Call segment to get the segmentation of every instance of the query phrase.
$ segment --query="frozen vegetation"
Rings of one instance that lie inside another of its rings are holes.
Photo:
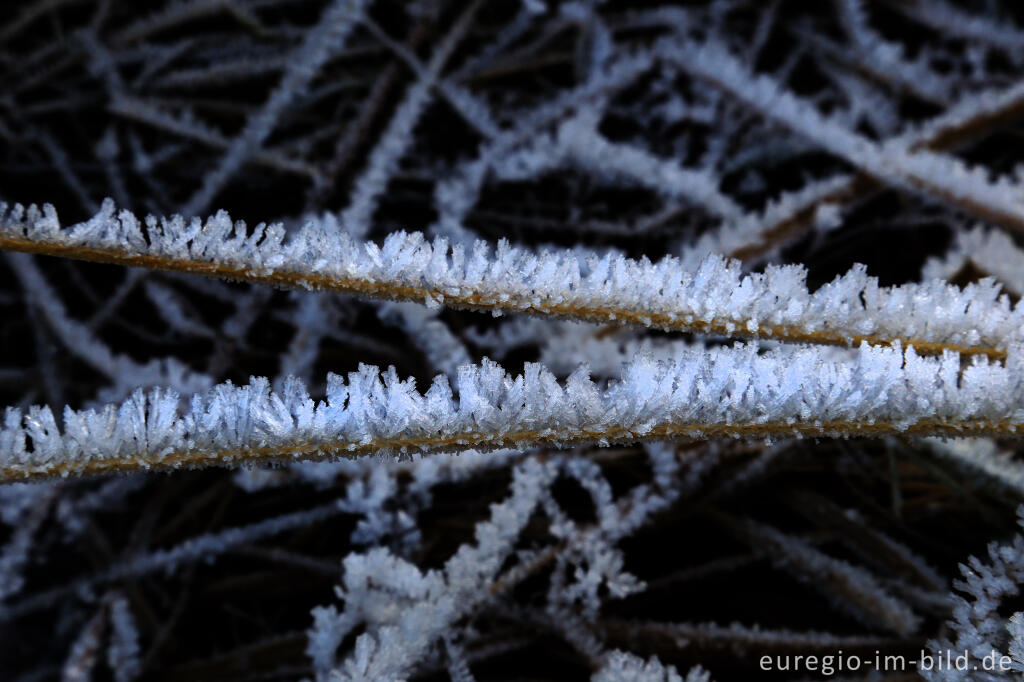
[[[179,0],[145,5],[117,0],[33,0],[0,8],[0,668],[1,680],[389,680],[580,679],[651,682],[770,679],[1018,680],[1024,671],[1024,464],[1019,455],[1024,413],[1024,9],[1012,2],[955,0],[700,2],[357,0]],[[922,666],[948,654],[999,669]],[[878,670],[877,656],[904,666]]]

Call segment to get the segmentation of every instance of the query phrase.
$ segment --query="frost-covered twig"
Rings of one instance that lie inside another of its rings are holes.
[[[109,111],[113,114],[151,126],[188,140],[195,141],[215,149],[228,149],[232,143],[219,132],[208,127],[190,115],[175,116],[161,110],[148,101],[125,94],[109,104]],[[319,171],[313,166],[303,161],[290,158],[276,150],[262,148],[252,150],[247,159],[281,172],[297,174],[301,176],[315,178],[319,176]]]
[[[853,635],[814,631],[798,631],[747,626],[735,622],[728,625],[709,623],[633,621],[607,618],[598,622],[601,630],[610,636],[627,642],[632,645],[640,644],[648,646],[662,639],[679,648],[690,647],[703,649],[712,648],[722,648],[734,653],[747,652],[762,654],[769,651],[791,651],[803,653],[815,651],[829,652],[841,649],[847,651],[872,651],[897,645],[905,640],[891,636]]]
[[[472,18],[480,4],[479,0],[472,3],[463,12],[433,54],[427,66],[414,84],[410,86],[379,141],[370,155],[367,166],[355,182],[348,206],[342,214],[341,219],[351,233],[359,238],[364,238],[370,231],[372,217],[380,198],[406,149],[412,141],[413,129],[431,99],[432,90],[451,54],[470,26]]]
[[[497,575],[523,528],[554,478],[551,469],[530,459],[515,468],[511,497],[491,506],[491,518],[475,526],[475,543],[463,545],[445,564],[443,569],[425,572],[382,549],[376,549],[364,555],[350,554],[344,562],[344,588],[339,586],[337,593],[347,601],[341,613],[333,606],[315,608],[308,649],[318,680],[347,681],[404,678],[426,652],[460,619],[494,596],[489,587],[499,581]],[[354,652],[344,661],[336,661],[337,649],[350,630],[361,623],[367,623],[367,631],[358,637]]]
[[[692,272],[680,268],[678,259],[668,257],[656,263],[613,255],[581,255],[577,250],[530,252],[500,242],[494,252],[480,240],[470,252],[441,238],[430,243],[421,234],[392,233],[382,245],[354,242],[334,221],[310,219],[300,231],[287,236],[281,225],[258,225],[252,232],[222,211],[205,221],[147,218],[145,236],[137,218],[108,202],[93,219],[63,230],[52,207],[22,209],[19,205],[4,215],[0,224],[0,248],[288,286],[353,293],[375,298],[406,300],[501,313],[519,313],[662,329],[839,345],[904,343],[925,354],[950,350],[999,358],[1024,334],[1024,307],[1012,308],[995,283],[987,280],[962,289],[937,281],[883,289],[861,266],[811,294],[804,283],[806,271],[798,266],[768,267],[764,274],[743,275],[737,262],[710,255]]]
[[[48,606],[70,594],[87,594],[98,586],[160,572],[172,573],[186,564],[202,560],[209,561],[240,546],[278,535],[296,529],[308,527],[344,513],[344,506],[337,500],[325,504],[276,516],[247,524],[193,537],[175,546],[125,557],[104,570],[73,581],[62,586],[39,592],[18,602],[0,607],[0,623]]]
[[[288,65],[278,85],[260,110],[247,121],[244,128],[231,144],[217,166],[203,178],[201,186],[185,204],[185,212],[190,214],[204,211],[223,186],[252,153],[258,150],[273,130],[279,117],[296,95],[305,89],[332,55],[344,47],[347,38],[362,16],[366,0],[335,0],[323,13],[318,25],[307,33],[302,43],[289,58]]]
[[[572,164],[607,178],[622,178],[653,190],[671,199],[685,198],[714,215],[733,221],[739,221],[744,213],[734,200],[719,190],[720,178],[706,169],[685,168],[675,162],[664,160],[639,147],[610,141],[597,131],[598,118],[593,111],[586,111],[562,123],[554,136],[540,136],[531,146],[502,158],[496,169],[501,179],[533,178],[549,168]]]
[[[889,41],[871,27],[863,0],[839,0],[837,4],[841,21],[853,44],[854,59],[870,67],[877,73],[883,73],[902,87],[929,101],[944,102],[948,99],[951,81],[948,77],[943,77],[923,63],[928,55],[919,55],[916,61],[908,61],[902,44]]]
[[[1009,542],[988,544],[988,562],[972,556],[961,568],[964,579],[953,586],[966,596],[956,595],[952,621],[948,622],[952,632],[929,644],[933,651],[967,651],[972,661],[994,656],[998,662],[1006,651],[1013,660],[1012,670],[1017,678],[1024,669],[1024,652],[1021,648],[1024,632],[1021,628],[1021,612],[1014,613],[1021,585],[1024,581],[1024,536],[1019,532]],[[991,673],[960,666],[926,670],[922,674],[925,679],[935,682],[972,682],[976,681],[993,682],[1011,678],[1010,669],[1001,665]],[[1024,516],[1024,507],[1018,510],[1018,516]]]
[[[902,0],[887,3],[892,8],[911,17],[916,21],[933,29],[942,34],[972,41],[977,41],[1000,48],[1010,57],[1019,59],[1021,55],[1021,46],[1024,42],[1024,31],[1008,16],[988,16],[968,12],[953,4],[940,0]]]
[[[106,608],[99,608],[91,619],[87,622],[74,642],[62,668],[61,675],[62,682],[89,682],[92,678],[92,671],[96,663],[101,646],[101,640],[106,624]]]
[[[665,364],[642,357],[624,370],[623,378],[601,389],[582,367],[561,384],[541,365],[528,364],[523,375],[512,377],[493,362],[458,369],[456,402],[446,376],[437,376],[425,395],[416,391],[412,380],[402,381],[392,367],[386,373],[365,365],[347,379],[328,375],[326,402],[314,403],[299,380],[287,381],[281,393],[272,392],[268,380],[254,378],[248,386],[219,385],[205,395],[194,395],[182,414],[177,394],[157,388],[148,395],[139,390],[126,402],[96,410],[65,410],[63,432],[48,407],[8,409],[0,436],[0,480],[10,480],[286,460],[343,458],[375,453],[431,452],[580,443],[628,443],[637,441],[723,437],[883,435],[897,433],[920,435],[1015,435],[1024,423],[1023,355],[1012,350],[1004,365],[978,360],[963,368],[956,353],[924,359],[911,350],[865,346],[860,347],[855,362],[838,361],[818,347],[783,347],[760,355],[753,346],[691,352]]]
[[[70,352],[110,380],[113,385],[101,393],[101,399],[118,400],[140,386],[158,385],[176,390],[190,392],[207,388],[214,383],[210,377],[191,370],[174,358],[151,361],[143,365],[136,362],[126,355],[114,353],[84,324],[69,316],[65,307],[30,256],[18,253],[8,253],[5,259],[26,291],[26,299],[39,309],[53,333]]]
[[[935,453],[954,462],[958,465],[974,474],[981,474],[1024,498],[1024,463],[1015,458],[1013,451],[1003,450],[992,439],[934,439],[928,438],[928,445]]]
[[[953,247],[940,258],[931,258],[925,264],[922,270],[922,279],[943,279],[952,280],[971,264],[983,275],[995,277],[1009,293],[1019,298],[1024,292],[1024,250],[1017,246],[1011,237],[999,231],[977,226],[970,230],[957,232]]]
[[[921,619],[909,606],[888,592],[874,576],[862,568],[825,554],[800,538],[788,535],[771,526],[748,519],[735,519],[723,517],[726,527],[759,551],[772,558],[773,562],[792,573],[802,581],[812,585],[837,602],[839,606],[861,621],[904,636],[914,634],[921,624]]]
[[[109,607],[109,617],[111,628],[111,641],[107,650],[107,656],[108,664],[113,672],[116,682],[130,682],[137,677],[141,667],[139,656],[140,649],[139,642],[139,632],[128,601],[124,595],[116,593],[111,596]]]
[[[992,183],[983,169],[969,167],[954,157],[923,149],[920,141],[907,136],[878,143],[858,134],[820,113],[812,104],[789,93],[770,77],[756,74],[729,53],[725,47],[714,42],[699,44],[663,41],[655,51],[684,71],[714,84],[775,122],[789,128],[856,166],[870,177],[914,190],[984,219],[1018,230],[1024,230],[1024,203],[1019,199],[1020,187],[1003,177]],[[1024,87],[1017,86],[1005,93],[986,93],[970,100],[970,116],[964,107],[957,107],[956,114],[969,118],[947,134],[953,139],[976,125],[1017,115],[1024,106]],[[935,145],[945,137],[933,130],[931,144]],[[996,101],[1003,106],[994,107]]]

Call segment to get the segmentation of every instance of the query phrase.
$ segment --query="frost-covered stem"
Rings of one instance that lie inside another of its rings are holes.
[[[881,181],[908,188],[979,217],[1015,230],[1024,231],[1024,203],[1019,199],[1020,188],[1004,180],[992,183],[982,169],[971,168],[954,158],[923,150],[904,139],[878,143],[821,114],[812,104],[785,91],[778,82],[764,75],[756,75],[734,57],[721,45],[714,43],[680,45],[665,41],[658,48],[666,59],[693,76],[708,81],[771,120],[790,129],[861,169],[866,174]]]
[[[467,230],[461,225],[467,213],[476,203],[488,173],[498,162],[535,137],[543,128],[556,122],[581,107],[592,106],[594,101],[621,89],[636,79],[654,63],[653,55],[649,51],[636,54],[628,54],[610,63],[603,69],[591,74],[586,82],[517,116],[515,124],[483,145],[476,159],[462,164],[454,176],[438,183],[435,189],[435,199],[440,216],[428,230],[431,235],[443,235],[457,241],[467,239]]]
[[[907,605],[888,592],[876,577],[864,569],[821,552],[803,539],[786,534],[771,526],[744,518],[734,518],[718,512],[715,517],[734,535],[748,543],[759,552],[772,558],[773,562],[836,600],[838,606],[866,624],[883,628],[906,638],[916,633],[921,624],[921,618]]]
[[[72,162],[58,142],[50,135],[46,133],[40,133],[37,140],[46,152],[57,171],[66,185],[79,202],[86,212],[95,212],[99,209],[97,202],[92,198],[74,169]]]
[[[1024,31],[1019,30],[1010,16],[989,16],[967,12],[952,4],[939,0],[900,0],[896,2],[887,2],[887,6],[944,35],[989,45],[1003,50],[1006,55],[1015,61],[1019,61],[1021,45],[1024,45]]]
[[[362,15],[367,0],[335,0],[324,12],[318,25],[307,33],[301,46],[290,56],[289,63],[279,83],[259,112],[248,120],[244,128],[225,153],[217,167],[205,176],[201,186],[185,205],[185,212],[191,214],[205,211],[208,205],[224,185],[254,152],[259,149],[273,130],[280,116],[296,95],[306,88],[327,61],[343,47],[350,33]]]
[[[92,678],[92,672],[97,660],[101,645],[102,636],[106,626],[106,612],[105,608],[99,608],[94,615],[85,625],[73,643],[67,658],[61,670],[61,682],[89,682]]]
[[[139,632],[127,598],[119,593],[113,593],[110,598],[109,611],[109,617],[111,628],[111,641],[107,651],[107,660],[116,682],[130,682],[136,678],[141,670],[139,638]]]
[[[0,608],[0,623],[8,622],[21,616],[48,607],[70,594],[85,594],[99,586],[162,572],[171,573],[186,565],[200,561],[209,562],[239,547],[254,543],[296,529],[306,528],[345,513],[343,505],[336,500],[325,504],[268,518],[254,522],[192,537],[176,545],[124,558],[104,570],[25,598],[18,602]]]
[[[902,44],[888,41],[871,26],[862,0],[838,0],[837,4],[841,23],[852,44],[852,59],[856,65],[873,76],[907,91],[919,98],[936,103],[947,103],[951,83],[921,63],[920,59],[914,62],[907,60]]]
[[[687,168],[676,162],[664,160],[638,146],[614,142],[603,136],[597,129],[598,117],[588,113],[568,120],[560,126],[555,144],[547,149],[530,150],[534,153],[552,154],[551,162],[557,163],[562,155],[576,164],[600,174],[613,177],[620,176],[670,198],[683,198],[726,220],[740,220],[744,215],[743,209],[730,197],[719,190],[720,179],[708,170]],[[541,145],[547,142],[542,138]]]
[[[280,286],[351,293],[377,299],[403,300],[498,313],[519,313],[608,324],[831,345],[888,345],[896,340],[931,355],[948,350],[1003,359],[1007,347],[1021,336],[1023,309],[1011,309],[993,281],[974,284],[963,290],[940,282],[883,289],[859,267],[810,295],[801,268],[769,268],[764,274],[742,276],[737,263],[709,255],[693,272],[680,267],[678,260],[669,258],[657,263],[568,251],[528,252],[500,242],[496,250],[480,241],[468,252],[462,246],[450,247],[444,238],[428,243],[421,234],[392,233],[383,244],[353,242],[335,223],[311,220],[285,243],[281,226],[258,226],[252,234],[222,212],[205,222],[148,219],[148,235],[143,238],[137,218],[106,203],[102,212],[89,221],[62,231],[53,209],[23,211],[19,206],[0,222],[0,249],[204,275]]]
[[[837,181],[836,186],[824,195],[809,198],[807,203],[781,215],[777,221],[766,225],[761,233],[759,242],[740,247],[730,252],[729,256],[748,262],[758,260],[771,249],[792,239],[801,233],[813,223],[819,207],[825,205],[847,206],[868,197],[884,188],[884,183],[865,173],[855,173]],[[1003,99],[1002,106],[994,110],[986,110],[971,118],[956,120],[950,125],[937,125],[914,146],[939,151],[954,148],[1020,118],[1024,113],[1024,87],[1016,87],[1012,90],[1016,96]]]
[[[325,304],[329,302],[323,297],[313,293],[303,292],[295,292],[293,298],[295,305],[293,316],[295,331],[286,351],[280,356],[278,376],[278,384],[289,376],[294,376],[309,382],[322,339],[338,324],[337,317],[327,311]]]
[[[688,332],[733,337],[771,339],[789,342],[844,346],[854,346],[863,342],[873,345],[886,345],[896,342],[913,347],[923,354],[937,354],[950,350],[968,355],[982,355],[998,359],[1006,357],[1006,350],[999,348],[924,341],[920,339],[871,334],[858,334],[841,331],[808,331],[789,325],[759,324],[756,331],[748,330],[742,322],[722,319],[684,321],[672,319],[672,315],[635,311],[609,306],[588,306],[542,301],[530,302],[493,298],[483,293],[447,294],[440,289],[296,272],[257,273],[244,266],[197,262],[189,260],[133,254],[115,249],[98,249],[49,244],[0,237],[0,249],[166,271],[179,272],[284,287],[353,294],[383,300],[426,302],[442,301],[448,307],[501,314],[505,312],[607,324],[636,326],[669,331]]]
[[[940,151],[953,149],[999,128],[1010,124],[1024,116],[1024,84],[1016,84],[1004,90],[971,95],[921,128],[902,137],[910,149]],[[805,206],[781,214],[775,222],[764,226],[760,243],[738,248],[730,252],[731,256],[745,261],[754,259],[777,244],[791,238],[813,222],[818,206],[825,204],[848,205],[864,198],[885,186],[871,174],[862,172],[850,175],[825,195],[813,199]],[[749,97],[749,91],[736,89],[716,80],[734,94],[746,93]],[[692,60],[679,62],[685,70],[696,69]],[[711,77],[708,72],[701,70],[702,77]]]
[[[385,323],[401,328],[418,346],[434,371],[443,372],[452,378],[457,376],[458,368],[464,365],[472,364],[470,354],[462,341],[437,314],[437,310],[431,310],[409,303],[384,304],[378,309],[378,317]]]
[[[176,2],[166,6],[163,10],[136,21],[130,24],[118,32],[114,37],[114,43],[125,44],[141,40],[156,32],[171,29],[192,20],[228,9],[234,4],[228,0],[192,0],[188,2]]]
[[[727,626],[712,623],[634,621],[606,617],[596,623],[596,627],[607,636],[634,646],[642,645],[648,647],[662,643],[674,647],[682,640],[688,645],[762,654],[769,651],[796,652],[805,654],[809,652],[859,651],[890,650],[917,641],[911,638],[854,634],[849,635],[818,631],[799,631],[745,626],[736,622]]]
[[[500,579],[497,575],[539,502],[547,492],[554,478],[554,469],[528,458],[513,469],[512,495],[500,503],[491,505],[491,518],[475,525],[476,542],[463,544],[439,571],[424,572],[379,547],[364,555],[350,554],[344,561],[344,584],[337,587],[337,595],[346,602],[342,613],[333,606],[313,609],[314,622],[307,651],[312,659],[317,681],[348,680],[406,679],[435,643],[449,633],[455,622],[469,617],[494,597],[487,587]],[[337,649],[349,631],[364,622],[367,630],[356,639],[355,648],[344,661],[337,661]],[[380,616],[387,611],[398,617]]]
[[[397,61],[390,64],[375,80],[355,118],[347,124],[336,143],[334,152],[330,160],[324,164],[319,183],[314,185],[309,192],[307,203],[311,205],[322,205],[330,192],[334,189],[338,178],[344,173],[360,145],[364,143],[369,134],[373,122],[397,85],[402,71],[400,65]],[[421,19],[410,33],[407,43],[410,50],[415,50],[427,36],[430,23]]]
[[[284,446],[246,447],[221,450],[176,451],[154,458],[119,457],[75,462],[59,462],[28,467],[18,466],[0,468],[0,483],[171,470],[187,468],[230,467],[292,461],[320,461],[359,457],[387,452],[449,453],[469,449],[482,450],[555,446],[562,448],[588,444],[617,445],[670,440],[706,440],[718,438],[823,438],[878,437],[890,435],[960,437],[987,436],[1013,438],[1024,436],[1024,422],[975,420],[960,422],[941,420],[923,420],[908,425],[897,422],[828,421],[810,424],[778,422],[751,424],[661,424],[642,432],[620,427],[552,433],[538,430],[528,430],[497,434],[466,431],[442,437],[380,438],[368,442],[336,441],[322,444],[301,442]]]
[[[83,324],[69,317],[65,308],[56,294],[30,256],[18,254],[8,254],[5,262],[15,275],[24,290],[27,301],[41,311],[51,330],[72,353],[112,380],[122,372],[130,372],[137,369],[137,365],[127,356],[115,354],[106,346]]]
[[[845,178],[823,195],[810,197],[805,204],[793,207],[793,210],[781,214],[778,219],[765,225],[760,233],[758,242],[744,245],[732,250],[729,255],[745,262],[751,262],[757,260],[777,246],[793,239],[804,232],[814,221],[820,206],[829,204],[838,205],[848,205],[880,188],[880,184],[868,175],[856,174]]]
[[[184,390],[196,390],[190,380],[202,376],[190,373],[176,375],[171,369],[178,366],[173,359],[165,362],[152,361],[142,366],[127,355],[114,353],[87,325],[69,315],[63,303],[29,255],[18,253],[7,253],[5,260],[19,281],[25,292],[26,301],[39,311],[48,328],[64,348],[110,380],[113,384],[106,394],[106,399],[119,399],[138,386],[156,384],[167,385],[169,379],[173,385],[180,386],[177,379],[183,379],[193,387]],[[199,379],[207,387],[213,380]]]
[[[363,239],[370,231],[373,214],[379,201],[405,152],[411,143],[413,130],[431,99],[432,91],[452,53],[470,26],[473,17],[480,4],[479,0],[467,7],[434,52],[424,71],[408,89],[377,144],[371,153],[366,167],[355,181],[348,205],[340,217],[348,232]]]
[[[1011,354],[1006,365],[977,361],[964,368],[955,354],[923,359],[911,349],[861,347],[855,357],[837,358],[831,349],[782,347],[761,355],[755,347],[738,345],[734,348],[685,352],[669,363],[642,357],[624,369],[622,378],[600,388],[582,367],[560,384],[543,366],[528,363],[522,375],[511,376],[493,362],[458,368],[457,401],[445,375],[436,377],[427,393],[416,392],[413,380],[401,381],[395,371],[363,366],[346,380],[329,374],[326,401],[315,404],[299,380],[287,380],[280,393],[271,391],[268,379],[256,378],[242,388],[226,383],[192,397],[183,413],[177,393],[159,389],[98,410],[65,410],[61,430],[49,408],[7,409],[0,435],[0,481],[282,461],[350,458],[368,454],[449,452],[589,443],[605,444],[678,439],[916,435],[1018,435],[1024,422],[1019,406],[1024,400],[1020,354]]]
[[[1016,661],[1013,667],[1017,674],[1002,670],[1008,674],[988,673],[978,675],[960,668],[924,672],[921,676],[932,682],[943,682],[1010,679],[1019,678],[1023,662],[1021,619],[1022,615],[1017,609],[1017,601],[1024,578],[1024,536],[1018,532],[1011,540],[1003,544],[993,542],[988,545],[988,561],[974,555],[960,567],[964,580],[954,582],[954,588],[965,595],[954,594],[952,616],[940,640],[927,643],[930,650],[969,651],[971,656],[980,659],[984,656],[1009,649]],[[1018,508],[1018,517],[1024,516],[1024,508]]]
[[[188,140],[192,140],[216,149],[228,149],[232,143],[219,132],[202,125],[193,120],[177,118],[159,109],[145,100],[128,95],[123,95],[110,102],[107,109],[111,114],[145,124]],[[319,170],[314,166],[299,159],[293,159],[274,149],[259,148],[252,151],[247,161],[267,167],[283,173],[291,173],[315,180],[319,178]],[[149,173],[141,172],[143,178],[149,177]]]
[[[6,21],[0,30],[0,45],[6,42],[20,33],[27,26],[46,13],[54,12],[65,5],[71,4],[80,0],[39,0],[35,2],[24,3],[18,15]]]
[[[977,270],[980,275],[995,277],[1012,299],[1019,299],[1024,293],[1024,252],[1007,233],[994,229],[987,229],[977,226],[968,231],[960,231],[956,234],[954,243],[948,252],[942,256],[929,258],[922,269],[922,279],[944,279],[952,281],[961,276],[965,268]]]

